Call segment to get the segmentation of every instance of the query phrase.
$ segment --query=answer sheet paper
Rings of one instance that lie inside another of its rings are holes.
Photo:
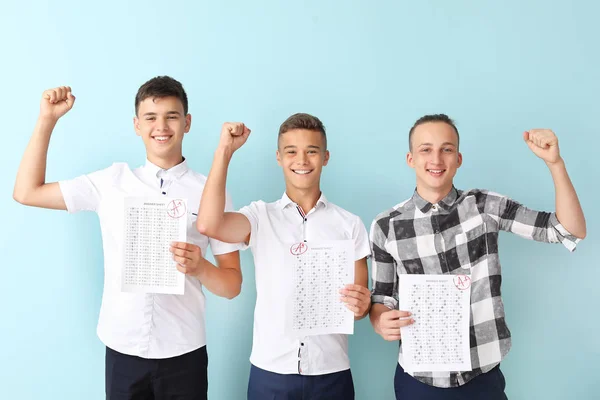
[[[293,285],[292,301],[288,303],[288,317],[286,322],[288,331],[297,337],[326,334],[352,334],[354,327],[354,315],[340,299],[341,295],[338,291],[346,285],[354,283],[354,242],[350,240],[334,241],[304,242],[293,244],[288,244],[285,253],[285,268],[292,268]]]
[[[469,275],[442,275],[400,274],[399,279],[399,310],[410,311],[416,323],[401,328],[403,369],[408,372],[449,371],[471,371],[470,345],[469,338],[471,279]]]
[[[132,197],[125,197],[124,202],[124,261],[122,265],[121,276],[122,280],[121,289],[124,292],[174,294],[184,294],[185,275],[176,269],[176,263],[170,250],[170,243],[174,241],[185,242],[187,225],[187,199],[175,199],[164,197],[152,197],[148,198]]]

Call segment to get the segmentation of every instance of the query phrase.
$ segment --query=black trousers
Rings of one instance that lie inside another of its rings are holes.
[[[163,359],[147,359],[120,353],[106,347],[105,375],[106,400],[206,400],[208,385],[207,371],[208,361],[206,345],[194,351],[175,357]]]

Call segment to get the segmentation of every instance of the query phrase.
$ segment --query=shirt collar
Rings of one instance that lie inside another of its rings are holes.
[[[453,186],[450,192],[443,199],[438,202],[438,205],[445,210],[449,211],[456,201],[458,197],[458,193],[457,189]],[[421,212],[426,213],[432,208],[433,204],[422,198],[415,189],[412,199],[415,204],[421,211]]]
[[[280,208],[284,209],[291,204],[294,205],[298,205],[292,201],[288,196],[286,192],[285,191],[279,202]],[[316,208],[319,204],[323,204],[324,207],[327,207],[328,203],[328,201],[325,195],[321,192],[320,198],[319,198],[315,207]]]
[[[156,165],[147,159],[145,164],[143,168],[149,174],[158,178],[167,178],[171,180],[175,180],[178,179],[186,173],[189,169],[187,162],[185,158],[183,158],[183,161],[177,165],[167,170],[165,170]]]

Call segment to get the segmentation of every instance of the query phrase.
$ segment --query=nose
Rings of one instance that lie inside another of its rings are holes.
[[[432,151],[431,162],[433,164],[441,164],[442,157],[440,153],[434,151],[433,153]]]
[[[304,152],[300,152],[298,158],[298,163],[304,165],[307,163],[308,158],[306,153]]]
[[[166,118],[158,118],[155,127],[157,131],[162,132],[167,131],[169,128]]]

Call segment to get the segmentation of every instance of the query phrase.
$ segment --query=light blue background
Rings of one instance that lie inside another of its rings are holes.
[[[572,255],[560,245],[542,245],[502,233],[503,295],[514,347],[502,366],[510,399],[599,399],[599,342],[598,194],[600,58],[598,49],[600,4],[593,1],[319,1],[102,1],[4,1],[0,10],[2,158],[1,215],[2,277],[0,293],[0,399],[102,399],[104,387],[104,348],[95,333],[103,282],[101,239],[97,216],[27,208],[12,201],[12,188],[19,161],[36,120],[42,90],[68,83],[78,98],[74,109],[57,125],[48,158],[48,181],[69,178],[106,167],[114,161],[128,161],[133,167],[144,163],[144,147],[132,129],[133,101],[138,86],[155,75],[168,74],[185,83],[194,124],[183,145],[192,168],[207,174],[223,120],[245,121],[254,133],[233,161],[228,186],[237,207],[258,199],[273,201],[284,191],[282,176],[274,157],[278,125],[293,112],[310,112],[320,117],[327,126],[332,162],[324,169],[323,188],[330,200],[360,216],[368,227],[376,214],[409,197],[414,187],[414,172],[405,165],[408,128],[424,113],[446,112],[458,121],[464,162],[455,183],[462,189],[480,187],[506,194],[533,208],[554,210],[553,183],[545,165],[528,150],[520,137],[525,129],[548,126],[557,132],[564,157],[586,213],[589,236]],[[211,399],[243,399],[247,384],[255,291],[251,253],[243,254],[243,293],[231,302],[208,294],[208,328]],[[385,343],[365,320],[358,323],[349,347],[358,400],[390,399],[398,343]]]

